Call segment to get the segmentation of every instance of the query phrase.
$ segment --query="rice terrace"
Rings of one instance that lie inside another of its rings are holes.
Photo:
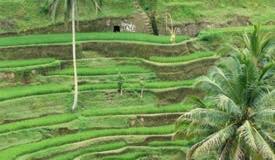
[[[0,0],[0,160],[275,160],[275,8],[275,0]]]

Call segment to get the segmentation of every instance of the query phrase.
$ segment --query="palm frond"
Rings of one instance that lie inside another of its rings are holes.
[[[253,129],[255,133],[255,138],[257,145],[258,151],[260,154],[264,159],[273,160],[275,159],[275,156],[272,149],[269,145],[261,135],[254,127]]]
[[[249,147],[255,151],[257,151],[257,148],[256,141],[253,134],[253,128],[251,126],[249,121],[247,121],[238,129],[239,135],[243,140],[243,142],[247,144]]]
[[[274,63],[270,63],[266,65],[265,65],[262,70],[262,72],[259,78],[259,81],[264,80],[271,77],[272,72],[275,70],[275,64]]]
[[[264,121],[266,121],[275,122],[275,106],[270,106],[274,109],[266,109],[258,112],[253,115],[254,120],[255,119],[258,119]]]
[[[265,92],[260,94],[254,99],[254,103],[253,105],[256,110],[256,112],[259,112],[266,109],[274,109],[275,99],[275,90],[270,91],[272,92],[267,92],[267,93]]]
[[[236,128],[234,125],[230,125],[219,131],[213,134],[205,141],[201,144],[195,149],[194,154],[195,157],[199,155],[204,154],[206,152],[208,152],[214,149],[220,148],[221,146],[225,145],[225,144],[227,141],[229,139],[235,134]]]
[[[202,100],[198,97],[196,96],[189,96],[185,98],[185,102],[190,103],[194,105],[194,107],[203,108],[208,108],[208,105]]]
[[[212,80],[209,78],[205,76],[204,76],[200,78],[198,82],[195,83],[195,87],[198,88],[202,89],[203,90],[208,92],[209,93],[217,93],[224,94],[223,88],[213,80]]]
[[[236,143],[236,147],[234,148],[233,149],[231,155],[232,159],[235,160],[243,160],[245,156],[243,149],[241,146],[240,140],[239,137]]]
[[[224,160],[228,159],[228,157],[230,153],[232,146],[233,141],[232,143],[233,140],[232,139],[228,139],[227,141],[221,150],[220,157],[219,155],[219,160]]]
[[[218,108],[225,112],[232,114],[238,117],[240,117],[242,115],[242,111],[240,107],[237,105],[236,105],[234,101],[228,97],[224,95],[218,95],[217,98],[216,103]]]
[[[221,126],[230,121],[230,115],[224,112],[218,110],[212,109],[211,109],[198,108],[194,109],[189,112],[184,113],[181,117],[180,116],[177,123],[179,123],[182,121],[186,121],[193,122],[196,124],[207,124],[210,126]]]

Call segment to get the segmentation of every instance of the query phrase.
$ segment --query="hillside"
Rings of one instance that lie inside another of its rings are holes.
[[[275,3],[271,0],[161,0],[152,4],[155,0],[103,0],[102,12],[97,15],[93,12],[88,12],[86,6],[81,6],[79,26],[75,24],[76,34],[74,44],[70,27],[66,28],[63,23],[63,10],[61,6],[56,23],[46,14],[45,0],[0,0],[0,160],[219,160],[255,160],[253,158],[273,160],[275,131],[274,123],[275,43]],[[174,24],[166,24],[167,13],[171,14]],[[78,93],[76,109],[72,106],[77,88]],[[200,146],[199,151],[192,152],[193,147]],[[75,48],[75,58],[73,55],[72,48]],[[263,25],[251,25],[259,22]],[[175,31],[170,33],[169,29]]]
[[[197,25],[209,26],[213,25],[217,27],[222,26],[232,26],[245,25],[248,23],[260,23],[265,24],[274,22],[274,5],[273,0],[250,0],[234,1],[228,0],[222,1],[216,0],[212,1],[204,0],[190,0],[186,1],[176,0],[160,0],[156,8],[158,24],[163,24],[165,21],[165,12],[170,13],[176,24],[183,24],[194,23]],[[11,1],[5,0],[0,2],[0,32],[17,32],[47,26],[53,24],[52,19],[46,14],[45,3],[44,1],[30,0],[17,0]],[[102,11],[97,17],[94,12],[81,12],[80,16],[80,20],[90,20],[102,17],[126,17],[132,15],[137,11],[133,4],[133,0],[104,0]],[[60,22],[64,19],[60,16],[56,22]]]

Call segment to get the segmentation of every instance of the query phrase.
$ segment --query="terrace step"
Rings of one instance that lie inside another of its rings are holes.
[[[166,126],[150,127],[144,127],[121,129],[96,130],[91,130],[80,132],[75,134],[71,134],[61,137],[56,137],[48,139],[33,143],[25,144],[22,150],[17,150],[23,146],[21,145],[17,146],[6,149],[7,150],[0,151],[0,159],[11,160],[9,159],[14,159],[20,155],[22,155],[25,153],[33,153],[40,150],[44,150],[46,148],[63,146],[65,144],[74,143],[91,139],[95,139],[95,138],[112,136],[119,135],[156,135],[171,134],[174,130],[172,125]]]
[[[45,74],[49,71],[55,70],[61,68],[61,62],[58,60],[47,58],[42,59],[41,57],[41,59],[19,60],[9,60],[1,61],[0,64],[0,80],[4,80],[11,81],[9,80],[17,81],[21,81],[26,82],[31,81],[31,77],[35,75],[41,74]]]
[[[122,148],[113,150],[100,152],[96,153],[89,153],[75,158],[74,160],[87,160],[92,158],[96,158],[107,157],[115,156],[127,153],[131,153],[131,151],[142,151],[140,150],[146,151],[150,151],[148,152],[152,153],[152,151],[160,150],[173,151],[171,152],[179,151],[183,152],[183,148],[181,147],[176,146],[172,146],[158,147],[140,146],[127,146]]]
[[[116,136],[100,137],[83,141],[78,142],[64,145],[58,147],[54,147],[46,149],[40,150],[40,151],[29,154],[27,154],[18,158],[18,160],[39,159],[47,159],[54,158],[60,156],[64,156],[64,155],[73,153],[73,152],[88,148],[99,144],[111,144],[114,142],[118,141],[125,142],[125,145],[145,145],[151,142],[156,141],[171,141],[173,135],[171,134],[163,135],[159,135],[155,134],[157,135],[120,135]]]

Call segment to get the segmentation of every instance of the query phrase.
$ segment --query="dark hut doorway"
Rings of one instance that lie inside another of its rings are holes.
[[[114,26],[113,28],[113,32],[120,32],[120,26]]]

